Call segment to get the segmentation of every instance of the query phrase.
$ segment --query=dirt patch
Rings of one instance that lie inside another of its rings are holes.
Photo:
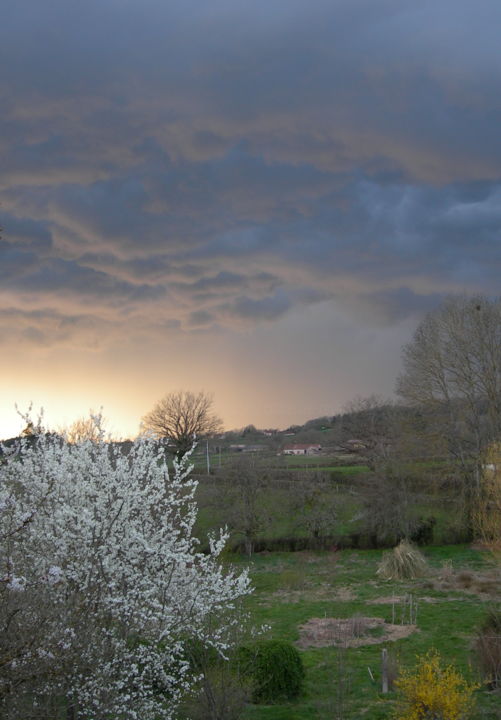
[[[407,596],[384,596],[365,601],[367,605],[396,605],[400,604],[405,601]],[[425,596],[419,596],[416,600],[420,602],[431,603],[436,603],[441,601],[443,599],[438,599],[433,597]]]
[[[381,597],[375,598],[374,599],[366,601],[366,604],[386,605],[387,604],[399,604],[404,600],[404,596],[385,596]]]
[[[351,587],[347,586],[341,586],[336,589],[334,595],[335,599],[342,602],[349,602],[355,599],[356,596]]]
[[[355,617],[346,619],[334,618],[312,618],[299,628],[300,634],[298,644],[300,648],[337,646],[346,647],[357,647],[395,641],[406,637],[416,631],[417,627],[413,625],[395,625],[385,622],[383,618],[371,617]]]
[[[281,588],[273,593],[271,597],[276,598],[285,603],[295,603],[307,600],[324,600],[344,602],[350,602],[356,598],[356,595],[349,586],[342,586],[334,588],[330,583],[325,583],[316,587],[308,587],[305,589],[285,589]]]

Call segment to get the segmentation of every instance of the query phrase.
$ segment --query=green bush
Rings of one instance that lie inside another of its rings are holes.
[[[305,675],[304,667],[299,651],[288,642],[276,640],[264,640],[240,648],[239,659],[243,675],[249,678],[252,688],[252,701],[256,703],[268,704],[296,698],[302,693]]]

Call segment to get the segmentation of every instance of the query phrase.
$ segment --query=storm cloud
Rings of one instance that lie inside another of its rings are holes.
[[[498,294],[501,265],[501,58],[498,35],[501,7],[498,2],[377,0],[284,0],[254,3],[147,0],[141,3],[95,0],[84,2],[19,0],[5,11],[0,31],[2,113],[0,120],[1,201],[0,282],[0,324],[5,342],[22,342],[37,347],[97,347],[141,337],[140,343],[212,332],[232,338],[297,317],[298,330],[305,314],[330,308],[334,316],[366,328],[397,328],[415,322],[450,292]]]

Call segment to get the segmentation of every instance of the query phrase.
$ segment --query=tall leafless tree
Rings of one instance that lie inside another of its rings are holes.
[[[427,315],[417,328],[413,340],[403,348],[404,371],[398,382],[397,391],[406,402],[422,409],[427,415],[429,428],[433,428],[436,436],[438,427],[447,452],[461,473],[468,512],[471,513],[481,491],[484,456],[490,444],[501,437],[501,299],[491,300],[480,295],[474,297],[458,296],[450,297],[435,311]]]
[[[213,399],[212,395],[203,391],[196,393],[187,391],[170,392],[159,400],[150,412],[143,417],[142,425],[145,430],[172,441],[176,453],[178,457],[186,453],[192,446],[195,439],[222,431],[222,420],[213,413]]]
[[[241,455],[231,462],[227,463],[218,473],[220,481],[218,486],[217,501],[219,505],[225,509],[224,521],[233,534],[243,537],[246,553],[250,557],[254,551],[254,545],[260,532],[267,528],[270,522],[270,513],[266,500],[266,488],[270,489],[272,485],[272,473],[268,459],[264,459],[251,453]]]

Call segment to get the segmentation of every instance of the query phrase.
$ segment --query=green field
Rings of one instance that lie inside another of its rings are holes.
[[[472,638],[488,607],[500,598],[501,584],[481,582],[483,575],[468,588],[456,586],[458,579],[490,572],[490,555],[464,546],[431,547],[425,552],[430,568],[427,578],[395,583],[381,580],[375,574],[381,551],[351,551],[312,553],[275,553],[253,557],[251,561],[237,560],[238,564],[249,564],[255,591],[247,600],[247,609],[254,625],[268,624],[267,637],[298,643],[300,625],[313,618],[378,617],[398,625],[409,606],[403,602],[392,604],[388,597],[412,596],[415,609],[417,603],[417,629],[406,638],[383,644],[401,667],[412,667],[417,656],[435,647],[447,662],[454,663],[469,679],[479,679],[471,649]],[[330,647],[301,649],[307,672],[306,693],[297,702],[267,706],[247,705],[244,715],[245,720],[332,720],[336,718],[379,720],[390,717],[395,698],[394,692],[382,696],[380,665],[382,643],[343,650]],[[475,720],[493,720],[501,717],[500,696],[481,689],[477,691],[478,703]]]
[[[299,483],[311,483],[314,493],[310,509],[312,514],[328,507],[332,510],[332,521],[326,530],[326,535],[345,538],[357,533],[367,533],[367,517],[373,510],[367,499],[374,487],[374,483],[365,464],[323,467],[319,468],[272,466],[272,474],[256,491],[253,500],[255,512],[259,519],[256,537],[261,540],[308,536],[307,519],[299,507],[295,495]],[[232,546],[243,538],[242,523],[232,517],[232,513],[239,504],[244,504],[245,498],[239,491],[234,480],[227,480],[217,474],[211,475],[200,475],[196,498],[199,510],[195,533],[203,541],[207,534],[222,527],[229,527]],[[461,525],[460,509],[454,490],[443,488],[430,477],[409,490],[408,501],[409,513],[416,519],[433,517],[435,522],[433,544],[441,544],[455,542],[462,537],[459,529]],[[361,544],[360,547],[372,546]]]

